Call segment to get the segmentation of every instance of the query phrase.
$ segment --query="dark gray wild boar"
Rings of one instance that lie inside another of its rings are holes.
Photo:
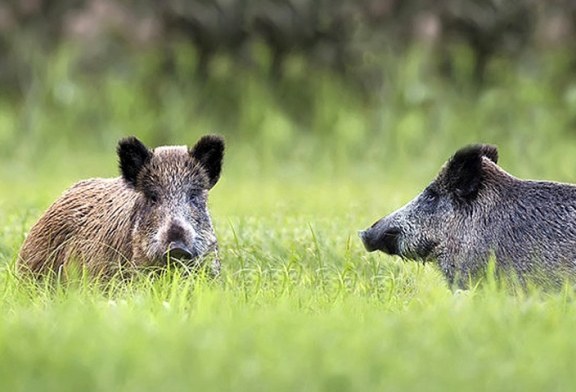
[[[150,150],[136,138],[132,137],[121,140],[117,147],[121,176],[113,179],[90,179],[79,182],[66,191],[44,214],[32,228],[21,249],[18,259],[19,270],[39,276],[51,271],[56,273],[71,263],[77,263],[86,268],[91,275],[110,276],[116,273],[165,266],[170,259],[191,268],[200,267],[208,254],[212,256],[211,273],[218,274],[220,265],[217,255],[217,241],[207,207],[208,192],[216,183],[220,176],[224,151],[224,140],[217,136],[203,136],[191,150],[184,146],[165,146]]]
[[[368,252],[378,250],[407,259],[424,261],[436,260],[449,285],[465,288],[470,282],[484,273],[490,259],[494,259],[497,275],[507,277],[511,276],[523,283],[528,279],[538,284],[556,286],[566,279],[573,278],[576,272],[576,186],[554,182],[521,180],[510,175],[497,165],[498,153],[496,147],[488,145],[473,145],[460,150],[444,165],[436,179],[419,195],[405,206],[380,220],[370,228],[359,234]]]

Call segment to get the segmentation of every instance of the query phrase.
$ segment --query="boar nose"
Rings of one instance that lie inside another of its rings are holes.
[[[195,253],[188,248],[185,244],[179,241],[175,241],[170,243],[168,250],[164,256],[180,260],[191,260],[195,258]]]
[[[367,230],[359,231],[358,234],[363,244],[367,251],[371,252],[376,250],[372,245],[371,237],[369,233],[370,229]]]
[[[397,228],[389,228],[382,231],[377,230],[373,227],[367,230],[359,232],[359,234],[365,247],[368,252],[379,250],[391,255],[397,255],[399,251],[399,238],[401,234],[401,230]]]

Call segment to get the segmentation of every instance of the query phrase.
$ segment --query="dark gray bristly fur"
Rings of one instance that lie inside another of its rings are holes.
[[[554,182],[520,180],[508,174],[496,164],[498,155],[494,146],[476,145],[461,149],[449,160],[432,183],[419,195],[405,206],[380,220],[367,230],[361,233],[361,237],[368,251],[378,250],[410,259],[423,261],[434,260],[450,285],[465,288],[470,281],[484,274],[491,258],[495,260],[496,269],[499,275],[509,276],[524,282],[529,280],[538,284],[557,286],[567,279],[572,280],[576,277],[576,186]]]

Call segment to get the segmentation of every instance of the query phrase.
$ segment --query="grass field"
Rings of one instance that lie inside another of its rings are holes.
[[[165,117],[149,113],[139,91],[111,82],[96,90],[79,90],[77,98],[56,105],[48,86],[72,88],[58,78],[58,63],[52,70],[58,83],[49,80],[28,103],[0,106],[0,263],[0,389],[5,391],[152,390],[292,391],[447,390],[572,390],[576,384],[576,341],[572,336],[576,322],[576,294],[571,288],[555,293],[511,293],[489,280],[478,289],[452,293],[434,268],[365,252],[355,233],[407,202],[428,183],[455,148],[470,142],[491,142],[500,145],[502,166],[514,175],[576,182],[576,143],[572,120],[572,93],[555,98],[552,86],[533,78],[513,80],[472,100],[433,89],[425,102],[395,103],[368,111],[340,99],[337,89],[322,93],[332,98],[319,109],[307,132],[301,132],[255,84],[248,91],[252,100],[235,134],[221,124],[229,142],[223,178],[212,192],[210,204],[222,251],[223,273],[216,281],[186,278],[174,271],[155,279],[143,277],[129,284],[117,284],[104,290],[83,281],[65,288],[28,285],[12,273],[13,263],[26,231],[63,189],[81,178],[117,175],[114,142],[119,135],[138,134],[151,144],[158,140],[190,144],[207,129],[220,130],[208,114],[195,122],[175,93],[168,90]],[[107,121],[89,122],[87,98],[92,93],[97,97],[121,100],[117,107],[99,106]],[[164,124],[170,132],[153,131]]]

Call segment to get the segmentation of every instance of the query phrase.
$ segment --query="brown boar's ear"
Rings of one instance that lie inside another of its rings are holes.
[[[209,188],[212,188],[217,182],[220,177],[225,146],[224,140],[222,137],[214,135],[209,135],[201,138],[192,149],[189,150],[190,155],[199,162],[204,168],[209,178]]]
[[[482,160],[484,156],[497,164],[498,154],[496,147],[489,145],[472,145],[458,150],[448,162],[445,170],[444,179],[447,189],[460,199],[468,201],[476,197],[482,185],[483,177]]]
[[[118,144],[117,151],[119,159],[119,165],[122,176],[127,183],[135,187],[136,187],[137,177],[144,165],[148,163],[152,157],[152,152],[141,142],[135,137],[130,137],[122,139]]]

